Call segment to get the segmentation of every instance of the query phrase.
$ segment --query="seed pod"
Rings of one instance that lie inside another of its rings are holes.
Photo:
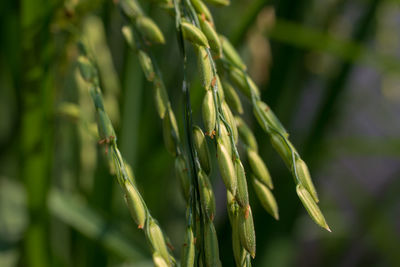
[[[206,266],[218,267],[221,266],[219,255],[218,241],[217,236],[213,223],[209,221],[207,221],[205,225],[204,234],[204,241],[205,265]]]
[[[259,100],[256,104],[261,111],[261,115],[268,124],[270,128],[271,126],[287,138],[288,137],[288,133],[279,120],[267,104]],[[265,128],[265,126],[256,111],[254,111],[254,112],[259,123],[264,130],[264,131],[268,132],[268,129]]]
[[[213,75],[211,63],[209,56],[205,48],[201,46],[194,46],[196,51],[197,57],[198,68],[200,72],[200,76],[202,84],[202,85],[206,90],[210,90],[212,88],[210,87],[213,77]]]
[[[181,266],[184,267],[192,267],[194,266],[195,256],[195,247],[193,231],[191,227],[186,228],[186,232],[184,244],[182,249],[181,262]]]
[[[234,83],[237,88],[238,89],[247,97],[251,99],[252,97],[252,93],[259,97],[261,95],[257,86],[251,78],[243,73],[242,71],[237,68],[231,68],[229,73],[231,81]],[[247,78],[248,84],[246,81]]]
[[[139,193],[136,188],[135,189],[129,181],[125,181],[124,183],[125,199],[132,218],[138,224],[138,228],[141,229],[143,228],[145,223],[146,217],[146,213],[145,208],[142,201]]]
[[[139,50],[138,55],[139,61],[146,78],[149,81],[153,81],[155,75],[153,65],[150,57],[146,53],[141,50]]]
[[[219,127],[220,131],[218,136],[221,140],[222,143],[226,149],[231,159],[232,157],[232,146],[230,136],[223,122],[220,121],[219,123]]]
[[[302,159],[298,158],[296,161],[296,166],[297,174],[301,184],[305,187],[313,198],[316,203],[320,202],[319,201],[318,196],[310,175],[309,170],[306,164]]]
[[[241,159],[236,158],[234,162],[235,163],[235,167],[237,180],[237,192],[236,199],[240,206],[245,207],[249,205],[248,195],[248,191],[246,177],[244,168],[240,160]]]
[[[211,4],[219,6],[226,6],[230,4],[230,0],[205,0]]]
[[[156,108],[160,118],[163,119],[165,116],[166,110],[168,109],[169,105],[169,101],[167,93],[163,84],[159,83],[154,83],[154,99],[156,106]]]
[[[258,151],[258,147],[256,139],[254,135],[250,129],[247,125],[239,116],[235,116],[235,120],[238,128],[239,135],[244,144],[250,148],[251,149],[257,152]]]
[[[279,216],[277,203],[272,193],[269,189],[267,189],[269,188],[259,181],[254,177],[253,176],[252,183],[253,181],[253,186],[257,196],[263,207],[267,212],[277,220],[279,220]]]
[[[107,114],[102,109],[98,109],[97,115],[98,123],[98,129],[99,135],[101,139],[107,139],[111,137],[114,137],[115,140],[116,135],[114,129],[110,120]]]
[[[169,265],[167,263],[158,252],[154,252],[152,258],[153,258],[153,262],[155,267],[168,267]]]
[[[254,151],[250,149],[247,149],[247,154],[249,163],[252,170],[255,176],[259,181],[263,183],[271,189],[273,189],[273,185],[271,177],[267,168],[265,164],[258,154]]]
[[[209,44],[212,51],[216,53],[218,55],[220,55],[222,51],[221,50],[221,45],[219,37],[214,28],[210,22],[206,20],[205,16],[199,16],[199,20],[201,29],[204,34],[207,38]]]
[[[190,188],[190,179],[187,165],[186,161],[183,156],[177,156],[175,160],[175,168],[176,174],[179,178],[180,183],[181,187],[182,193],[186,200],[190,199],[189,198]]]
[[[232,160],[224,145],[223,144],[221,139],[219,138],[217,141],[217,153],[218,163],[220,170],[221,175],[225,185],[228,190],[233,194],[235,194],[237,187],[237,180]]]
[[[270,138],[271,143],[274,148],[278,153],[288,167],[291,167],[292,165],[292,154],[286,143],[282,139],[282,137],[275,133],[271,133]],[[294,149],[289,140],[285,140],[291,145],[292,149]]]
[[[327,224],[325,219],[317,204],[315,202],[313,198],[306,188],[305,188],[300,184],[299,183],[296,187],[296,191],[298,196],[299,197],[310,216],[318,225],[330,232],[332,232]]]
[[[233,252],[236,264],[237,267],[240,267],[245,266],[244,263],[246,254],[245,250],[241,244],[239,234],[239,224],[238,226],[239,220],[238,215],[239,207],[236,203],[234,196],[228,191],[227,192],[227,199],[228,213],[232,229],[232,244]]]
[[[78,65],[82,78],[87,82],[93,83],[96,79],[97,79],[98,75],[97,71],[95,67],[92,63],[87,57],[83,56],[79,56],[78,61]]]
[[[200,189],[200,197],[202,204],[205,209],[208,216],[211,221],[213,220],[215,213],[215,198],[212,189],[212,187],[207,175],[203,172],[205,171],[200,170],[198,174],[198,177]]]
[[[130,48],[133,50],[136,50],[136,46],[134,37],[131,26],[129,25],[124,25],[121,30],[125,40]],[[128,2],[132,2],[134,1],[130,1]]]
[[[231,128],[233,136],[233,137],[236,144],[238,140],[238,132],[235,119],[229,107],[226,102],[223,102],[222,105],[222,110],[223,114]]]
[[[222,84],[223,84],[224,92],[226,97],[226,101],[232,109],[240,114],[244,113],[243,112],[243,107],[241,102],[239,96],[236,91],[230,83],[226,81],[223,81]]]
[[[216,111],[214,103],[213,95],[212,91],[208,90],[205,95],[202,106],[202,112],[203,122],[206,130],[206,134],[210,136],[212,136],[215,128],[216,122]]]
[[[180,23],[182,24],[181,25],[183,36],[184,38],[194,44],[200,46],[209,47],[209,45],[206,37],[201,30],[189,22],[184,21]]]
[[[223,54],[231,63],[237,67],[238,67],[243,70],[246,70],[246,66],[239,55],[236,50],[226,37],[222,35],[220,35],[220,41],[222,45]]]
[[[254,227],[253,220],[252,212],[250,206],[246,206],[248,207],[242,208],[240,209],[239,216],[239,235],[242,246],[249,252],[252,258],[256,257],[255,256],[256,250],[256,243]]]
[[[211,169],[211,164],[209,152],[207,143],[204,135],[202,130],[198,126],[194,126],[193,129],[193,135],[194,143],[200,162],[202,169],[208,174],[210,173]]]
[[[139,16],[136,20],[136,25],[140,33],[143,35],[144,39],[145,39],[151,43],[159,44],[163,44],[165,43],[165,39],[161,31],[157,25],[155,24],[153,20],[148,17],[143,16]]]
[[[137,3],[136,1],[126,0],[120,0],[119,3],[119,5],[124,15],[131,19],[133,19],[139,15],[142,14],[142,11],[140,7]]]
[[[161,257],[167,262],[168,266],[171,266],[170,262],[168,249],[162,231],[159,226],[154,219],[150,218],[149,224],[148,227],[148,236],[149,240],[153,248],[154,252],[158,252]]]
[[[164,141],[167,149],[170,154],[175,157],[176,155],[176,139],[179,139],[179,136],[177,124],[173,111],[169,108],[168,109],[163,120],[163,131]]]
[[[201,15],[204,15],[206,19],[212,23],[213,25],[213,19],[211,13],[206,5],[200,0],[192,0],[191,2],[197,13]]]

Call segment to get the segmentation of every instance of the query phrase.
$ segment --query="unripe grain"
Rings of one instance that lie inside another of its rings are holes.
[[[194,25],[188,22],[184,21],[180,23],[182,24],[181,25],[183,36],[184,38],[194,44],[200,46],[209,47],[209,44],[207,38],[201,30]]]
[[[203,122],[206,130],[206,134],[210,136],[212,136],[215,128],[216,120],[216,111],[214,103],[213,94],[211,90],[208,90],[205,95],[204,98],[202,106],[202,112]]]
[[[252,212],[250,206],[246,206],[248,207],[241,208],[239,214],[239,235],[242,246],[249,252],[252,258],[256,257],[255,256],[256,250],[256,241]]]
[[[201,46],[195,46],[195,50],[197,55],[197,62],[202,85],[206,90],[210,90],[211,88],[211,83],[213,79],[213,75],[211,62],[208,54],[205,48]]]
[[[255,178],[252,179],[254,189],[258,198],[262,205],[265,210],[277,220],[279,219],[278,207],[275,198],[272,193],[268,188],[267,186],[266,186]]]
[[[154,250],[154,252],[158,252],[159,254],[170,267],[170,262],[168,249],[162,231],[159,226],[154,220],[154,219],[150,218],[149,224],[148,227],[149,227],[147,231],[148,231],[149,236],[148,237],[151,244]]]
[[[302,159],[298,158],[296,161],[296,166],[297,174],[301,184],[306,188],[313,198],[316,203],[320,202],[319,201],[317,193],[314,185],[311,178],[308,168],[306,164]]]
[[[230,155],[227,151],[220,138],[217,141],[217,153],[218,163],[220,170],[221,175],[223,180],[226,187],[231,193],[235,194],[237,186],[237,180],[235,172],[235,169]]]
[[[129,181],[125,181],[124,184],[125,198],[128,208],[133,219],[137,224],[139,229],[143,229],[146,219],[146,211],[138,191],[132,185]]]
[[[136,20],[136,25],[139,31],[142,35],[144,39],[145,39],[151,43],[160,44],[164,44],[165,42],[164,36],[159,28],[154,22],[153,20],[148,17],[144,16],[139,16]]]
[[[193,135],[194,143],[201,166],[204,171],[208,174],[210,173],[211,169],[211,164],[209,152],[207,142],[203,133],[203,132],[200,127],[194,125],[193,130]]]
[[[247,125],[239,116],[235,116],[235,120],[238,128],[239,135],[244,144],[251,149],[257,152],[258,151],[258,147],[256,139],[254,135],[250,129]]]
[[[273,189],[273,185],[271,177],[269,172],[265,164],[258,154],[254,151],[250,149],[247,149],[248,160],[251,168],[256,178],[269,187],[269,188]]]
[[[298,196],[299,197],[310,216],[318,225],[330,232],[331,232],[330,228],[329,228],[323,215],[318,206],[311,195],[306,188],[305,188],[300,184],[299,183],[296,187],[296,191]]]

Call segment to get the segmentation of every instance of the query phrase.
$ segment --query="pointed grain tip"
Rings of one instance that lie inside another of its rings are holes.
[[[328,225],[327,224],[325,228],[328,232],[332,232],[332,231]]]

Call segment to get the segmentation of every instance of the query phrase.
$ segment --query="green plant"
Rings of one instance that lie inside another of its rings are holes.
[[[294,177],[298,196],[314,221],[323,228],[330,230],[317,204],[319,200],[306,165],[288,138],[289,135],[267,104],[261,101],[259,89],[246,72],[247,67],[227,38],[218,34],[214,26],[211,14],[204,3],[200,0],[167,1],[162,3],[162,7],[174,14],[179,45],[181,53],[183,78],[182,91],[184,98],[186,148],[182,145],[177,124],[160,71],[150,50],[151,44],[162,44],[166,41],[161,31],[151,18],[145,15],[136,0],[120,0],[119,5],[127,21],[127,25],[123,26],[122,32],[128,44],[136,53],[146,78],[153,83],[153,92],[157,110],[162,122],[165,145],[170,154],[175,157],[175,167],[187,204],[187,227],[184,247],[181,260],[183,266],[220,266],[217,235],[213,223],[215,211],[215,198],[208,176],[211,170],[210,158],[206,136],[209,137],[217,152],[216,158],[227,193],[228,213],[232,228],[233,250],[237,266],[251,266],[250,257],[254,258],[256,254],[256,237],[248,194],[247,183],[250,176],[257,196],[264,207],[275,219],[279,218],[277,203],[272,193],[273,183],[267,167],[259,155],[257,142],[253,134],[241,117],[243,109],[236,89],[249,99],[252,105],[254,115],[261,127],[270,137],[272,145],[284,161]],[[114,129],[104,107],[100,90],[97,69],[92,60],[94,56],[82,42],[79,63],[80,71],[89,88],[97,113],[100,142],[106,146],[106,153],[110,152],[110,158],[114,164],[117,179],[123,190],[132,216],[139,228],[143,228],[152,249],[154,263],[158,266],[174,266],[176,262],[167,247],[164,235],[150,212],[128,173],[125,163],[118,149]],[[205,135],[199,126],[195,126],[193,122],[190,99],[190,82],[187,77],[187,61],[192,59],[188,57],[186,41],[191,44],[197,55],[198,70],[205,93],[202,108]],[[251,172],[247,176],[237,147],[239,138],[244,145]],[[215,4],[226,5],[226,1],[211,1]],[[234,116],[231,108],[239,114]]]

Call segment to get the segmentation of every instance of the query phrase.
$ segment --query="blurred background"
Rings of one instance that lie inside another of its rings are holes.
[[[154,106],[151,85],[145,80],[135,54],[128,49],[121,34],[122,16],[112,1],[46,0],[0,1],[0,266],[152,266],[151,255],[142,232],[137,230],[128,213],[118,184],[109,171],[103,148],[97,144],[92,102],[76,71],[77,42],[82,35],[90,40],[99,63],[106,108],[117,130],[118,144],[124,157],[132,167],[140,190],[148,206],[170,238],[178,256],[182,242],[185,219],[185,206],[173,168],[173,159],[164,147],[160,122]],[[246,120],[256,133],[261,153],[269,168],[275,184],[274,193],[279,205],[280,221],[275,221],[263,210],[250,189],[257,239],[257,255],[253,266],[400,266],[400,6],[398,0],[308,0],[294,1],[238,0],[223,8],[211,8],[218,31],[226,35],[238,49],[248,65],[250,74],[262,90],[262,97],[273,109],[291,134],[291,139],[309,166],[321,200],[320,205],[333,232],[329,234],[314,224],[298,200],[292,178],[279,157],[271,148],[269,140],[254,120],[249,102],[244,99]],[[183,117],[181,86],[182,76],[173,18],[152,1],[140,1],[144,9],[160,26],[167,40],[166,45],[153,47],[181,130]],[[217,200],[217,212],[215,220],[223,266],[233,266],[230,227],[226,212],[225,190],[215,165],[212,180]],[[200,105],[204,92],[197,77],[195,59],[190,57],[189,69],[193,72],[191,93],[195,124],[201,124]]]

